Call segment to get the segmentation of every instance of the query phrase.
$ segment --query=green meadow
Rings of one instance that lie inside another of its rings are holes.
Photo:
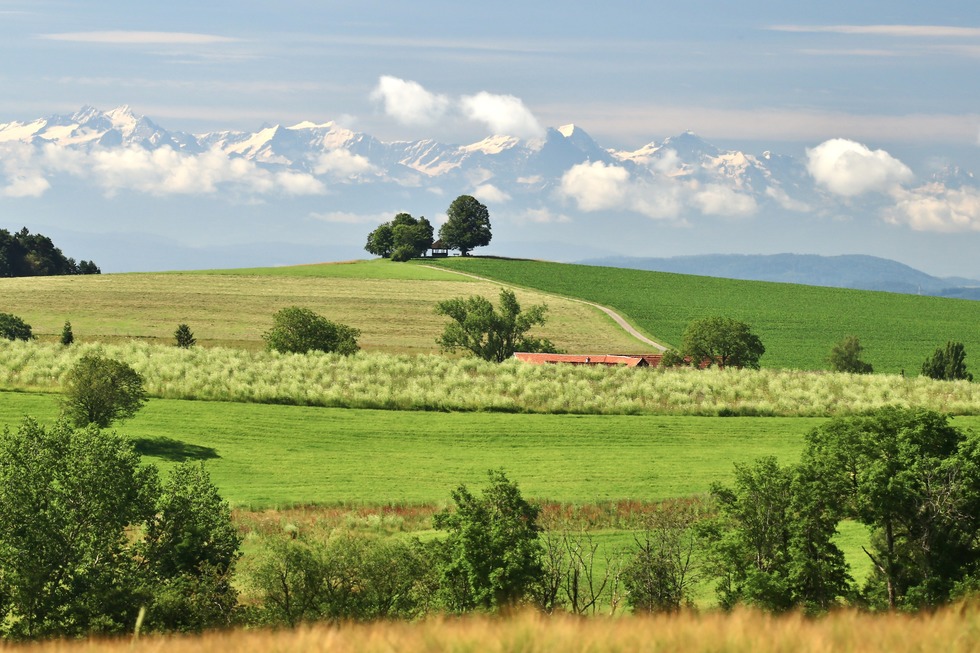
[[[432,260],[436,265],[526,288],[594,302],[617,310],[653,339],[666,345],[679,346],[685,326],[694,319],[715,315],[737,318],[750,324],[767,349],[761,361],[763,367],[811,370],[827,369],[826,359],[833,345],[847,335],[858,336],[865,350],[862,358],[872,364],[876,372],[917,375],[924,360],[949,340],[963,342],[966,350],[980,356],[980,302],[975,301],[779,283],[745,281],[604,267],[470,257]]]
[[[384,411],[152,399],[136,417],[113,428],[130,438],[147,458],[165,468],[180,460],[204,460],[225,497],[236,506],[259,508],[312,504],[337,505],[433,504],[448,500],[449,491],[461,482],[481,486],[488,469],[504,468],[528,496],[560,502],[595,503],[625,499],[647,502],[707,492],[712,482],[730,480],[733,462],[750,462],[759,456],[774,455],[789,464],[798,457],[804,433],[825,420],[818,418],[710,418],[659,416],[596,416]],[[0,424],[15,428],[26,414],[48,422],[58,417],[58,394],[0,392]]]

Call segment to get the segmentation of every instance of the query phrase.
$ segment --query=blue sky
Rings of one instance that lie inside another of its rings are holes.
[[[980,8],[976,3],[836,2],[563,3],[525,2],[464,3],[454,2],[189,2],[146,3],[0,0],[0,79],[5,89],[0,104],[2,119],[28,119],[89,104],[105,109],[124,104],[175,129],[255,128],[263,123],[336,120],[387,139],[432,137],[457,143],[485,137],[485,125],[451,117],[430,125],[400,121],[386,113],[375,92],[383,75],[415,82],[430,93],[452,100],[482,92],[513,96],[545,127],[575,122],[608,146],[632,147],[689,129],[721,144],[768,143],[814,144],[831,137],[851,138],[877,147],[976,150],[980,136]]]
[[[695,3],[621,1],[553,3],[505,0],[490,3],[430,2],[327,2],[307,0],[142,3],[107,0],[0,0],[0,123],[71,112],[86,104],[105,110],[125,104],[168,129],[198,133],[221,129],[255,130],[264,124],[331,121],[385,140],[435,139],[450,143],[472,143],[498,131],[526,137],[569,122],[581,126],[603,146],[630,150],[690,129],[714,144],[760,154],[764,149],[804,158],[822,152],[831,164],[849,151],[865,163],[859,188],[845,185],[835,169],[811,165],[814,178],[843,202],[881,183],[906,188],[888,197],[902,213],[836,236],[828,222],[800,223],[800,235],[769,244],[771,225],[743,237],[738,246],[746,254],[778,248],[831,254],[864,252],[890,256],[931,272],[980,277],[980,193],[923,187],[930,171],[951,162],[980,173],[980,6],[974,0],[936,3],[827,1],[808,3],[709,0]],[[55,216],[40,224],[57,224],[59,207],[20,197],[3,208],[19,224],[23,216]],[[692,236],[650,223],[650,237],[690,244]],[[836,150],[817,149],[830,139],[844,139]],[[705,222],[704,235],[710,238],[720,223]],[[575,238],[574,223],[566,227],[568,239]],[[874,247],[851,241],[859,234]]]

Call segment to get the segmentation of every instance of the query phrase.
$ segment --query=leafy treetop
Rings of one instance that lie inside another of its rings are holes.
[[[458,249],[464,257],[476,247],[489,245],[492,237],[488,208],[470,195],[461,195],[454,200],[447,211],[447,222],[440,227],[439,238],[447,249]]]

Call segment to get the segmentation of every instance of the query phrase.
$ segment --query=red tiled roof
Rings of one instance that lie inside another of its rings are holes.
[[[585,354],[556,354],[516,352],[513,357],[524,362],[535,364],[553,364],[562,363],[576,365],[605,365],[609,366],[622,365],[629,367],[635,367],[656,366],[662,357],[658,355],[615,355],[601,354],[597,355]]]

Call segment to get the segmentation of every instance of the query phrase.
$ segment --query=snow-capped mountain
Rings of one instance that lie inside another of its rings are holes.
[[[111,234],[129,244],[113,247],[109,257],[133,256],[117,266],[89,251],[75,256],[97,259],[104,269],[147,269],[148,250],[165,258],[157,267],[214,265],[215,248],[270,253],[268,259],[240,261],[249,264],[309,261],[311,246],[346,259],[360,254],[368,228],[402,211],[437,219],[456,195],[472,194],[492,208],[495,243],[508,242],[506,254],[568,260],[613,255],[703,254],[706,241],[746,249],[758,242],[758,229],[776,251],[790,251],[800,241],[829,250],[843,240],[874,243],[883,257],[900,258],[873,231],[884,223],[928,231],[980,230],[980,187],[974,173],[952,165],[917,176],[896,158],[849,141],[831,142],[808,151],[806,159],[766,150],[757,153],[720,149],[689,131],[631,149],[607,149],[574,123],[549,129],[539,139],[527,140],[500,133],[463,146],[430,140],[385,141],[331,122],[263,126],[255,131],[217,131],[200,135],[171,131],[125,106],[108,111],[85,107],[72,114],[0,124],[0,198],[8,229],[26,224],[68,243],[73,236],[101,244],[109,240],[88,234]],[[827,220],[848,235],[831,235]]]

